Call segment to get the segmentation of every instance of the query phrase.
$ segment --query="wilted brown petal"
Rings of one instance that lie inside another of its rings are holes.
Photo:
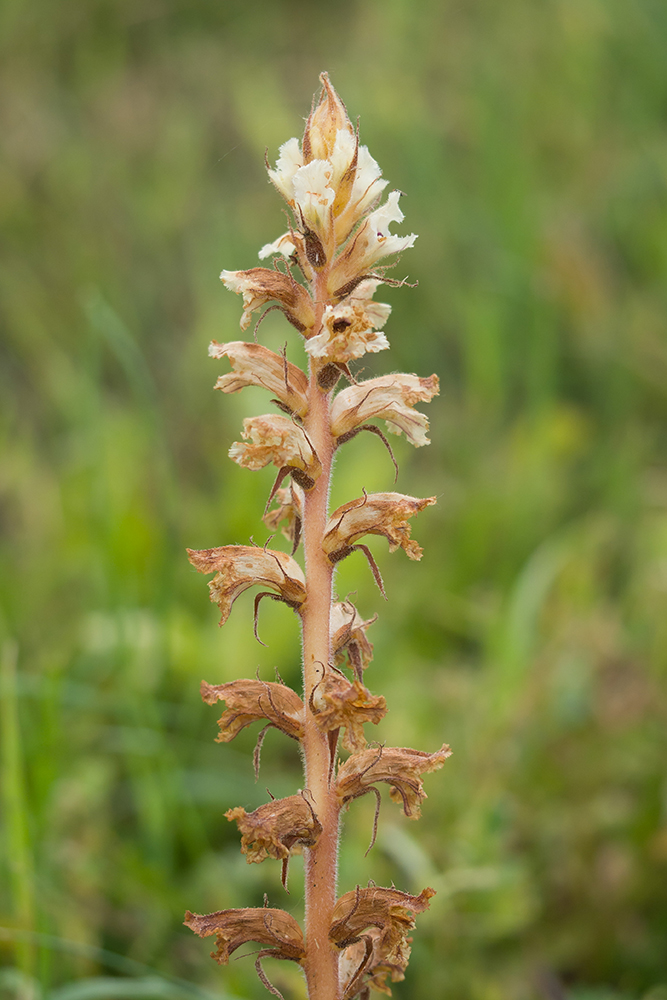
[[[280,469],[285,468],[300,470],[306,474],[307,479],[314,483],[321,473],[322,468],[318,458],[310,442],[303,429],[289,417],[275,414],[268,414],[244,419],[242,436],[248,443],[234,442],[229,450],[229,457],[241,466],[253,470],[260,469],[271,463]]]
[[[384,493],[371,493],[342,505],[334,512],[325,529],[323,549],[333,563],[343,556],[356,541],[368,534],[381,535],[388,539],[390,552],[401,546],[412,560],[419,560],[424,552],[410,537],[410,526],[407,520],[425,508],[436,503],[436,497],[420,499],[396,493]]]
[[[276,491],[275,498],[278,506],[265,514],[263,518],[264,522],[270,530],[275,531],[282,522],[287,522],[281,530],[283,534],[292,544],[294,553],[300,539],[303,514],[303,490],[293,481],[290,486],[281,488]]]
[[[287,735],[299,740],[303,738],[304,708],[301,698],[290,688],[280,683],[241,679],[218,685],[211,685],[202,680],[201,689],[202,699],[210,706],[221,700],[227,705],[218,723],[220,730],[216,740],[223,743],[230,742],[243,729],[256,721],[264,720]]]
[[[262,306],[272,301],[277,302],[281,310],[292,325],[302,333],[312,326],[315,318],[313,302],[306,289],[290,276],[280,271],[258,267],[243,271],[222,271],[220,277],[227,289],[243,295],[244,310],[240,323],[241,329],[246,330],[250,324],[253,312]]]
[[[340,666],[347,657],[351,666],[360,681],[362,677],[362,672],[372,660],[373,648],[366,635],[367,628],[376,620],[377,615],[368,620],[364,620],[350,600],[336,602],[332,605],[331,614],[331,642],[335,665]]]
[[[267,858],[282,860],[289,858],[290,850],[296,845],[311,847],[316,843],[322,828],[310,804],[303,795],[294,795],[286,798],[273,800],[248,814],[241,806],[229,810],[224,814],[229,821],[236,821],[238,828],[242,835],[242,851],[246,856],[248,863],[258,863]]]
[[[385,697],[372,695],[357,678],[353,684],[338,671],[329,669],[322,680],[314,688],[311,699],[311,708],[319,727],[328,732],[345,727],[345,734],[342,741],[343,747],[352,753],[363,749],[367,746],[363,728],[365,723],[378,724],[387,712]]]
[[[335,905],[329,938],[342,951],[341,968],[345,1000],[350,1000],[367,986],[391,995],[385,981],[388,974],[395,983],[403,979],[410,955],[410,931],[415,927],[415,915],[427,910],[435,891],[426,887],[417,897],[391,888],[372,887],[358,888],[343,895]]]
[[[289,362],[283,357],[258,344],[239,341],[220,344],[214,341],[209,345],[209,356],[213,358],[228,358],[232,366],[232,372],[219,377],[214,387],[226,393],[235,393],[247,386],[258,386],[266,389],[280,400],[290,412],[303,418],[308,410],[307,396],[308,379],[302,370]]]
[[[354,754],[339,768],[336,784],[338,796],[343,804],[372,790],[377,782],[385,782],[391,786],[390,796],[393,800],[402,804],[404,813],[408,818],[417,819],[420,815],[420,804],[426,797],[420,775],[439,769],[451,754],[450,746],[444,745],[440,750],[431,754],[409,748],[370,748]]]
[[[357,427],[371,419],[380,418],[386,420],[388,429],[398,434],[404,432],[408,440],[417,447],[428,444],[428,418],[414,408],[417,402],[429,402],[439,391],[439,382],[436,374],[424,379],[412,374],[394,374],[364,381],[342,390],[334,399],[331,410],[331,430],[335,438],[343,438]]]
[[[202,550],[187,550],[190,562],[201,573],[216,573],[214,579],[209,582],[211,601],[217,604],[221,612],[220,626],[225,623],[235,600],[242,592],[256,584],[267,586],[278,593],[281,600],[297,611],[306,598],[305,578],[300,566],[288,555],[280,551],[249,546],[234,545]]]
[[[295,919],[282,909],[266,908],[228,909],[205,915],[194,914],[187,910],[184,924],[202,938],[215,935],[217,948],[211,955],[219,964],[227,964],[232,953],[246,942],[256,942],[268,947],[274,957],[291,960],[301,964],[305,956],[305,946],[302,931]]]

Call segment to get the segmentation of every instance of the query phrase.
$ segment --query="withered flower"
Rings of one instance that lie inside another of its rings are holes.
[[[386,420],[389,431],[399,434],[403,432],[411,443],[418,447],[428,444],[428,418],[414,407],[417,402],[429,402],[439,391],[439,381],[436,375],[424,378],[409,374],[393,374],[364,381],[343,390],[335,397],[331,409],[331,429],[335,438],[345,439],[368,420],[379,418]]]
[[[217,604],[221,612],[220,626],[227,621],[234,601],[244,591],[257,584],[268,586],[279,593],[277,598],[297,611],[306,598],[305,578],[300,566],[288,555],[280,551],[250,546],[232,545],[203,550],[186,549],[190,562],[201,574],[216,573],[215,577],[208,583],[211,601]],[[274,595],[262,593],[255,598],[255,610],[261,597]]]
[[[364,621],[358,611],[351,601],[347,600],[342,602],[336,602],[332,605],[331,614],[331,645],[335,666],[343,664],[347,658],[358,679],[362,680],[362,673],[372,660],[373,648],[366,635],[367,628],[375,622],[377,616]]]
[[[429,908],[431,898],[436,894],[432,888],[425,888],[417,897],[396,889],[372,886],[345,893],[335,904],[329,938],[344,953],[341,957],[341,970],[344,987],[344,1000],[350,1000],[368,986],[391,996],[391,991],[385,983],[388,974],[393,982],[403,981],[411,950],[409,933],[415,927],[415,916]]]
[[[258,470],[272,463],[279,469],[286,469],[293,474],[303,488],[312,488],[322,471],[321,464],[304,430],[289,417],[276,414],[268,414],[244,419],[242,436],[248,443],[234,442],[229,450],[229,457],[241,466],[253,470]]]
[[[392,311],[388,304],[374,302],[372,298],[380,280],[366,279],[358,284],[350,294],[335,306],[327,305],[323,313],[323,331],[305,342],[306,349],[311,357],[337,363],[346,363],[367,353],[374,353],[388,348],[389,344],[384,334],[380,332]]]
[[[368,534],[381,535],[388,539],[390,552],[402,547],[410,559],[419,560],[424,552],[410,536],[410,526],[407,520],[427,507],[436,503],[436,497],[420,499],[397,493],[384,493],[368,494],[344,504],[334,512],[325,529],[323,548],[331,561],[335,562],[345,557],[359,539]]]
[[[270,801],[248,814],[242,806],[228,810],[224,816],[230,821],[235,821],[242,836],[241,850],[249,863],[259,863],[268,857],[283,861],[283,885],[286,886],[287,868],[291,850],[296,846],[313,847],[323,829],[309,801],[303,794]]]
[[[247,386],[255,386],[265,388],[275,396],[291,414],[302,417],[307,413],[308,407],[307,397],[308,383],[307,377],[301,369],[287,361],[285,357],[277,354],[262,345],[240,341],[221,344],[214,341],[209,345],[209,357],[216,358],[227,357],[232,365],[232,372],[219,377],[214,387],[226,393],[235,393]]]
[[[227,743],[234,739],[241,730],[259,720],[264,720],[287,735],[298,740],[303,738],[303,723],[304,708],[302,700],[295,691],[283,684],[249,679],[241,679],[217,685],[211,685],[202,680],[201,697],[207,704],[212,705],[221,700],[227,707],[218,721],[219,731],[216,742]]]
[[[420,815],[420,804],[426,797],[420,775],[440,769],[451,754],[451,749],[445,744],[440,750],[431,754],[409,748],[369,748],[351,756],[339,769],[336,782],[337,793],[343,804],[372,791],[379,797],[375,784],[383,781],[391,786],[390,797],[395,801],[402,804],[404,813],[408,818],[418,819]]]
[[[312,694],[310,705],[319,727],[329,733],[345,726],[345,734],[342,741],[343,747],[351,752],[363,750],[366,746],[363,725],[368,722],[378,724],[387,712],[385,697],[372,695],[357,678],[352,683],[337,670],[328,669],[322,679],[315,687]]]
[[[187,910],[184,924],[200,937],[216,936],[216,951],[210,954],[219,964],[228,964],[231,954],[242,945],[248,942],[256,942],[269,948],[260,952],[258,957],[268,956],[294,961],[301,964],[305,956],[305,946],[302,931],[295,919],[288,913],[280,909],[265,907],[253,908],[228,909],[205,915],[194,914]]]
[[[313,302],[305,288],[288,275],[280,271],[258,267],[243,271],[222,271],[220,277],[226,288],[243,296],[244,311],[240,323],[241,329],[246,330],[250,324],[253,312],[273,300],[288,320],[300,333],[312,327],[315,318]]]
[[[276,531],[282,522],[286,522],[281,530],[283,535],[292,543],[292,556],[296,550],[300,540],[303,515],[303,490],[293,480],[289,487],[284,487],[275,491],[275,498],[278,506],[263,515],[264,522],[270,530]]]

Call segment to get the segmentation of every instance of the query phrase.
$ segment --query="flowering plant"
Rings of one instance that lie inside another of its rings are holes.
[[[221,272],[225,287],[243,296],[242,330],[247,329],[256,310],[276,307],[303,336],[309,359],[309,374],[257,342],[212,343],[209,353],[214,359],[228,358],[232,371],[219,377],[216,388],[230,394],[250,385],[268,389],[279,412],[245,419],[241,441],[232,444],[228,455],[241,466],[255,470],[271,464],[278,470],[263,519],[272,530],[282,525],[292,554],[264,547],[230,545],[187,553],[197,571],[214,575],[208,587],[225,623],[238,594],[258,584],[263,589],[255,596],[255,636],[259,603],[265,596],[284,603],[300,617],[303,636],[303,698],[283,684],[255,679],[201,687],[208,704],[225,703],[218,740],[227,743],[244,727],[263,722],[254,759],[257,773],[262,736],[273,726],[301,744],[306,781],[302,792],[269,802],[248,814],[241,806],[228,810],[226,818],[237,823],[248,862],[280,859],[284,886],[292,850],[305,850],[305,933],[289,913],[271,907],[230,909],[207,915],[187,913],[185,922],[198,936],[216,936],[215,959],[223,965],[244,942],[257,942],[256,969],[266,988],[280,996],[261,968],[264,956],[293,961],[304,968],[310,1000],[366,1000],[371,989],[390,994],[387,982],[403,980],[416,915],[428,908],[432,888],[413,896],[393,888],[358,887],[337,898],[336,876],[340,812],[356,798],[372,792],[380,804],[379,782],[384,782],[407,817],[417,819],[424,796],[422,775],[441,767],[451,751],[446,745],[432,753],[366,744],[364,725],[378,723],[386,713],[385,698],[370,693],[363,675],[373,656],[367,630],[375,619],[364,619],[350,600],[337,601],[332,588],[336,564],[358,550],[366,557],[383,596],[381,572],[363,539],[372,534],[386,537],[391,551],[402,547],[410,559],[421,559],[422,549],[410,536],[409,518],[436,502],[392,492],[364,494],[329,513],[328,503],[333,453],[363,429],[379,436],[394,459],[387,437],[373,421],[381,417],[391,432],[404,435],[417,447],[428,444],[426,416],[414,407],[438,394],[438,377],[397,374],[358,381],[349,362],[390,347],[383,330],[391,307],[373,299],[380,284],[403,284],[387,276],[387,259],[413,246],[416,235],[392,235],[389,225],[403,221],[397,190],[379,204],[387,182],[352,125],[342,102],[323,72],[321,95],[313,104],[300,145],[295,137],[284,144],[269,177],[290,208],[290,229],[260,251],[260,259],[273,257],[273,267]],[[306,573],[294,558],[302,542]],[[339,748],[350,755],[340,764]],[[336,393],[341,377],[349,384]]]

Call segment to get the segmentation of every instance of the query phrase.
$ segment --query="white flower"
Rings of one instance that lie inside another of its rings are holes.
[[[288,232],[280,236],[272,243],[265,244],[258,253],[259,259],[264,259],[276,253],[280,253],[287,258],[291,257],[297,250],[292,238],[292,234]]]
[[[324,310],[322,332],[306,341],[306,349],[311,357],[328,359],[335,362],[344,363],[368,353],[375,353],[390,347],[386,336],[378,331],[386,323],[391,311],[391,305],[373,302],[372,296],[380,282],[373,279],[367,279],[359,284],[356,289],[340,303],[333,307],[329,305]]]
[[[293,204],[293,187],[292,182],[294,175],[299,168],[303,166],[303,158],[297,137],[293,137],[283,144],[280,148],[275,170],[268,169],[269,177],[277,189],[291,206]]]
[[[329,210],[335,198],[335,191],[330,185],[333,174],[332,164],[327,160],[314,160],[297,170],[293,178],[294,199],[306,222],[316,228],[326,228],[329,216]]]

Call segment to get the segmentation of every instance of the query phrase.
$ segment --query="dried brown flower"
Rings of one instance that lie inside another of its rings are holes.
[[[265,388],[279,400],[290,413],[302,417],[307,413],[308,407],[307,397],[308,379],[301,369],[287,361],[285,357],[277,354],[260,344],[238,341],[221,344],[214,341],[209,345],[209,356],[216,359],[227,357],[232,365],[232,371],[219,377],[214,387],[226,393],[235,393],[247,386],[255,386]]]
[[[263,518],[264,522],[270,530],[276,531],[281,523],[286,522],[281,532],[292,544],[292,555],[296,550],[300,541],[303,512],[303,491],[293,480],[290,486],[281,488],[274,493],[278,506],[265,514]]]
[[[387,712],[386,701],[383,696],[373,696],[357,678],[353,683],[336,670],[329,669],[313,691],[311,699],[311,708],[321,729],[329,733],[345,726],[345,734],[342,741],[343,747],[351,752],[362,750],[367,746],[363,728],[365,723],[378,724]]]
[[[364,621],[358,611],[351,601],[347,600],[342,602],[336,602],[332,605],[331,614],[331,644],[335,665],[339,666],[344,663],[347,658],[358,679],[362,680],[362,673],[372,660],[373,648],[366,635],[367,628],[375,622],[377,616]]]
[[[368,987],[392,995],[386,983],[387,974],[395,982],[403,979],[410,955],[410,931],[415,927],[415,916],[429,908],[429,901],[436,894],[432,888],[425,888],[417,897],[395,889],[372,886],[345,893],[335,905],[329,938],[342,951],[341,970],[344,986],[344,1000],[349,1000]]]
[[[225,287],[232,291],[243,295],[244,311],[240,322],[241,330],[247,329],[251,322],[252,312],[271,301],[275,301],[288,320],[298,331],[303,333],[312,327],[315,318],[313,302],[306,289],[287,273],[266,268],[257,267],[244,271],[222,271],[220,277]]]
[[[269,414],[244,419],[242,436],[246,442],[234,442],[229,450],[229,457],[241,466],[253,470],[258,470],[272,463],[279,469],[286,469],[298,475],[299,484],[305,488],[312,488],[322,470],[321,464],[304,430],[289,417],[275,414]]]
[[[201,573],[216,573],[214,579],[209,582],[211,601],[217,604],[221,612],[220,626],[225,623],[235,600],[242,592],[256,584],[263,584],[278,592],[278,598],[297,611],[306,598],[305,578],[299,565],[289,556],[281,551],[239,545],[200,550],[187,549],[190,562]],[[263,594],[256,597],[256,604]]]
[[[300,964],[305,956],[305,946],[302,931],[294,918],[284,910],[265,907],[253,908],[228,909],[205,915],[194,914],[187,910],[184,923],[201,938],[216,935],[216,951],[210,955],[220,964],[227,964],[232,953],[244,943],[255,942],[268,946],[269,950],[263,951],[259,955],[270,955],[276,958],[292,960]]]
[[[420,499],[393,492],[383,493],[370,493],[344,504],[333,513],[325,529],[323,548],[332,562],[336,562],[347,554],[356,541],[368,534],[381,535],[388,538],[390,553],[401,546],[412,560],[419,560],[424,552],[410,537],[410,526],[407,520],[425,508],[436,503],[436,497]]]
[[[219,733],[215,741],[225,743],[234,739],[239,732],[256,721],[264,720],[287,735],[300,741],[303,737],[303,723],[304,708],[302,700],[295,691],[283,684],[258,680],[241,679],[217,685],[211,685],[203,680],[201,684],[201,697],[210,706],[221,700],[227,707],[218,721]]]
[[[377,796],[376,782],[385,782],[391,786],[390,795],[393,800],[402,804],[404,813],[408,818],[417,819],[420,815],[420,804],[426,797],[420,775],[440,769],[451,754],[450,746],[443,745],[441,749],[431,754],[409,748],[370,748],[354,754],[339,769],[336,782],[337,793],[343,804],[374,790]]]
[[[439,391],[439,381],[436,375],[424,378],[409,374],[394,374],[364,381],[342,390],[334,399],[331,409],[331,428],[333,437],[346,439],[355,429],[372,419],[381,418],[385,420],[390,431],[399,434],[403,432],[411,443],[418,447],[428,444],[428,418],[414,407],[417,402],[429,402]]]

